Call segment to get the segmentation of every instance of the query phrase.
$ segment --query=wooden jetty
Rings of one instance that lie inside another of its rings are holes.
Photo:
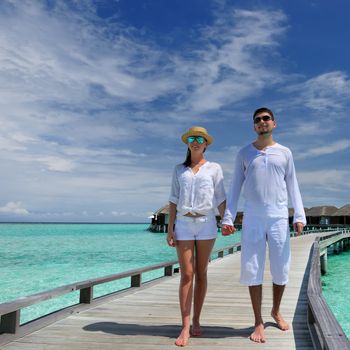
[[[327,232],[320,234],[313,233],[292,239],[292,260],[290,277],[281,306],[284,317],[291,324],[291,330],[284,332],[278,329],[270,316],[272,301],[271,280],[267,262],[264,285],[263,316],[265,321],[267,342],[263,344],[256,344],[247,339],[252,331],[253,315],[247,288],[239,284],[240,253],[238,244],[229,248],[230,254],[212,261],[209,265],[209,283],[207,296],[202,315],[203,336],[191,338],[187,349],[300,349],[330,349],[327,338],[331,338],[334,349],[341,350],[350,349],[350,344],[340,329],[333,327],[336,320],[327,321],[329,311],[316,295],[321,289],[316,275],[320,272],[320,242],[314,238],[319,237],[325,242],[335,241],[335,236],[341,237],[337,241],[346,240],[345,248],[349,243],[349,233]],[[82,310],[39,329],[33,328],[32,332],[17,338],[10,339],[11,335],[0,334],[5,341],[0,348],[4,350],[77,350],[88,349],[149,350],[176,349],[174,342],[180,331],[180,315],[178,303],[179,274],[173,274],[175,261],[165,267],[165,275],[169,276],[147,284],[141,284],[141,273],[132,275],[131,282],[135,287],[106,300],[85,306],[86,310]],[[93,280],[75,286],[76,290],[82,290],[80,302],[91,302],[92,286],[102,281]],[[0,314],[15,317],[14,305],[0,305]],[[19,326],[12,317],[12,330]],[[217,252],[218,256],[224,256],[224,248]],[[49,294],[42,294],[40,298],[49,299]],[[22,308],[25,303],[22,299],[22,303],[18,302],[17,307]],[[64,291],[51,292],[51,297]],[[11,324],[2,319],[3,329],[5,324]]]

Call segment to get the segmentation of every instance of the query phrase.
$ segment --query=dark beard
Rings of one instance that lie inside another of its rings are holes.
[[[259,132],[259,135],[266,135],[272,133],[269,131],[263,131]]]

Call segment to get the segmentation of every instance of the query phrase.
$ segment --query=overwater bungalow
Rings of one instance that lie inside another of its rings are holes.
[[[153,232],[167,232],[168,227],[169,213],[169,204],[167,204],[156,211],[153,215],[150,226],[149,225],[149,230]]]
[[[331,222],[332,214],[336,212],[338,208],[334,206],[316,206],[306,210],[305,215],[306,213],[307,224],[316,225],[327,225],[331,224]]]
[[[340,208],[332,214],[331,221],[332,224],[341,224],[350,225],[350,204],[347,204]]]

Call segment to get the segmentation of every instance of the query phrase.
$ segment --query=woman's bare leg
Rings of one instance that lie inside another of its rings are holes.
[[[181,276],[179,290],[179,298],[182,321],[182,330],[179,336],[175,342],[176,346],[186,346],[188,342],[190,335],[190,317],[192,302],[193,287],[194,265],[194,241],[186,240],[183,241],[179,240],[176,245],[178,258],[179,260]]]
[[[200,316],[206,294],[207,288],[207,270],[210,254],[215,243],[215,239],[208,240],[197,240],[195,244],[195,276],[194,299],[194,310],[192,322],[192,336],[200,336],[202,333],[200,326]]]

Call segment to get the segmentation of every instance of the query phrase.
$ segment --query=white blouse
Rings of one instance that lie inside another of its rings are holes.
[[[215,215],[215,208],[219,206],[225,199],[225,191],[223,181],[223,174],[220,165],[216,163],[208,161],[201,166],[196,174],[194,174],[191,168],[187,167],[182,164],[178,164],[175,168],[173,173],[171,191],[169,201],[177,205],[177,211],[180,215],[184,215],[188,213],[194,214],[211,215]]]
[[[277,143],[263,150],[258,150],[252,143],[240,150],[237,156],[231,187],[227,197],[227,205],[224,218],[221,223],[231,225],[236,217],[238,201],[242,187],[244,184],[243,195],[245,200],[244,209],[244,213],[248,215],[260,216],[279,217],[288,218],[288,194],[294,208],[294,223],[299,222],[306,224],[305,214],[297,180],[291,151],[287,148]]]

